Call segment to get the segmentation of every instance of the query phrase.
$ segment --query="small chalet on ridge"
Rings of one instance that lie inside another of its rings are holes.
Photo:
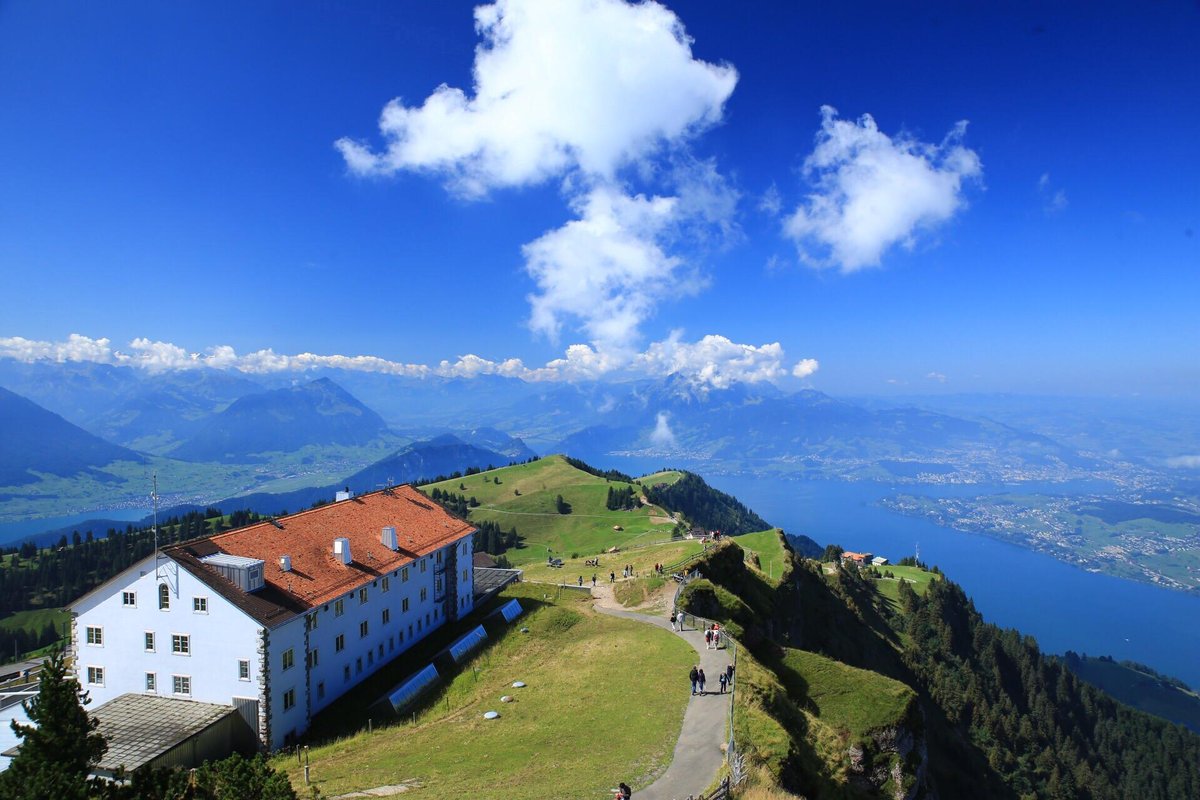
[[[354,497],[341,492],[337,502],[274,520],[163,548],[72,603],[77,676],[97,706],[128,692],[231,705],[240,711],[265,748],[276,749],[306,730],[313,715],[437,628],[473,610],[473,526],[451,514],[408,485]]]

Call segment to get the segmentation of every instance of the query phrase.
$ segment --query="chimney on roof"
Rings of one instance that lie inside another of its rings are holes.
[[[381,541],[384,546],[393,551],[397,551],[399,548],[396,528],[393,526],[387,526],[382,528],[381,537]]]
[[[352,560],[349,538],[343,537],[337,537],[333,543],[333,552],[335,559],[339,561],[344,565],[349,565]]]
[[[282,572],[291,572],[292,568],[291,559],[290,555],[282,555],[279,559],[279,565]]]
[[[337,491],[335,497],[335,502],[339,502],[351,499],[353,497],[353,493],[347,486],[343,490]]]

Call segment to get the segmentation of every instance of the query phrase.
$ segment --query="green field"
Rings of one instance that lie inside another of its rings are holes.
[[[759,558],[760,569],[771,581],[778,583],[786,562],[786,552],[783,544],[781,531],[777,529],[770,530],[730,537],[730,539],[749,554],[756,554]]]
[[[801,769],[814,797],[851,800],[868,796],[850,785],[848,750],[851,744],[866,740],[871,730],[904,723],[916,694],[902,684],[878,674],[854,668],[808,651],[784,649],[780,660],[768,668],[747,652],[739,652],[736,679],[734,727],[737,739],[752,771],[751,788],[746,796],[782,797],[763,788],[783,782],[783,773]]]
[[[404,796],[418,798],[468,797],[519,800],[553,797],[605,798],[607,790],[622,778],[637,788],[651,782],[670,762],[688,699],[679,679],[694,662],[695,652],[685,641],[657,628],[592,612],[589,597],[571,592],[546,595],[544,587],[527,584],[510,587],[507,594],[531,597],[540,604],[490,648],[480,653],[415,719],[311,748],[311,777],[324,796],[409,782],[414,786]],[[278,756],[272,766],[286,771],[302,797],[308,794],[294,756]],[[481,716],[488,710],[500,711],[500,719],[488,721]],[[501,695],[515,695],[516,703],[501,703]],[[525,681],[526,689],[512,689],[515,680]]]
[[[683,472],[675,470],[667,470],[653,473],[637,478],[637,482],[647,487],[653,487],[660,484],[672,485],[680,480],[683,476]]]
[[[847,734],[853,740],[860,740],[871,730],[895,724],[905,716],[909,707],[915,700],[915,692],[904,684],[874,672],[853,667],[815,653],[788,648],[784,650],[780,676],[794,698],[807,698],[816,715],[823,723]]]
[[[13,631],[21,629],[32,632],[41,631],[48,622],[54,624],[56,629],[61,631],[64,623],[70,619],[69,612],[57,609],[39,609],[17,612],[0,619],[0,629]]]
[[[599,568],[584,564],[586,557],[582,555],[578,558],[564,557],[564,566],[560,568],[551,568],[543,561],[522,566],[525,580],[556,583],[573,583],[582,575],[588,583],[594,572],[606,582],[611,571],[620,579],[624,565],[632,565],[636,576],[644,576],[651,572],[654,564],[673,565],[699,555],[702,551],[702,543],[697,540],[677,540],[669,542],[625,549],[618,553],[599,555]]]
[[[632,485],[621,481],[609,481],[574,468],[560,456],[549,456],[531,463],[502,468],[420,487],[428,495],[435,488],[475,498],[481,505],[470,510],[470,519],[477,522],[492,520],[505,530],[515,527],[524,541],[521,547],[509,550],[504,554],[514,566],[546,561],[548,555],[565,559],[593,556],[614,547],[625,549],[633,545],[669,539],[676,523],[662,509],[648,505],[629,511],[608,510],[605,505],[609,488],[624,488]],[[559,494],[573,507],[570,514],[558,514],[555,500]]]
[[[903,580],[909,583],[918,595],[924,595],[931,581],[940,579],[938,575],[917,567],[888,565],[883,567],[879,567],[878,571],[882,574],[890,571],[894,576],[893,578],[881,577],[876,585],[880,594],[894,602],[899,603],[899,581]]]
[[[148,456],[144,462],[124,461],[113,462],[102,468],[68,477],[42,473],[37,482],[15,487],[0,487],[0,494],[11,494],[0,507],[0,523],[94,511],[102,519],[105,509],[143,506],[150,513],[150,488],[155,473],[163,507],[185,503],[202,504],[227,497],[255,492],[279,492],[334,483],[395,451],[402,439],[396,438],[359,447],[311,446],[294,452],[265,454],[263,464],[228,464],[213,462],[188,462],[161,456]]]

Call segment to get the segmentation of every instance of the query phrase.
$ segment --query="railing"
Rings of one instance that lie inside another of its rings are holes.
[[[726,776],[716,788],[709,794],[703,794],[695,796],[688,795],[687,800],[728,800],[731,794],[732,783],[730,777]]]
[[[732,651],[731,657],[734,668],[734,682],[729,683],[728,730],[728,739],[726,753],[726,762],[730,766],[733,786],[740,784],[745,778],[744,761],[741,755],[737,753],[734,730],[734,717],[736,685],[740,680],[737,670],[738,643],[722,626],[721,637]],[[684,574],[676,590],[672,605],[675,613],[679,615],[679,598],[686,585],[691,581],[703,577],[697,569]],[[730,789],[730,778],[728,775],[712,795],[706,797],[702,795],[694,800],[722,800],[727,797]],[[703,622],[706,627],[711,627],[716,621],[685,612],[696,624]]]

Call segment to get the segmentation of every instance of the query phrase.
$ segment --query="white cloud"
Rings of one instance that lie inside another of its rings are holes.
[[[627,351],[637,337],[640,324],[652,315],[658,303],[668,297],[695,292],[700,284],[697,278],[687,274],[679,258],[669,255],[659,243],[678,216],[678,198],[630,196],[609,187],[596,187],[575,203],[580,217],[524,246],[527,270],[539,290],[528,297],[532,308],[530,326],[556,340],[566,316],[578,319],[590,340],[603,350]]]
[[[726,240],[738,232],[734,221],[738,195],[712,163],[696,159],[685,150],[688,141],[723,118],[723,108],[738,80],[736,69],[695,59],[681,21],[655,1],[632,4],[619,0],[502,0],[476,9],[477,46],[471,92],[442,84],[419,107],[394,98],[383,110],[379,128],[386,146],[379,152],[346,137],[335,142],[351,172],[386,176],[410,170],[440,177],[451,192],[473,199],[496,189],[558,181],[576,218],[523,246],[527,271],[538,287],[530,296],[532,329],[556,339],[565,324],[579,325],[594,347],[624,359],[640,336],[640,327],[664,298],[691,294],[703,284],[671,249],[678,242],[706,243],[714,231]],[[668,186],[667,192],[632,192],[619,173],[628,179]]]
[[[926,144],[906,136],[891,138],[879,130],[872,116],[864,114],[858,121],[839,120],[834,108],[824,105],[816,147],[805,161],[804,170],[814,190],[784,223],[785,233],[795,241],[803,261],[815,267],[838,267],[844,274],[880,264],[885,251],[897,244],[911,248],[919,231],[945,222],[966,205],[961,192],[965,181],[981,178],[982,166],[977,153],[961,145],[967,122],[959,122],[940,145]]]
[[[1169,458],[1166,461],[1167,466],[1174,468],[1196,469],[1200,469],[1200,454],[1195,455],[1182,455]]]
[[[777,186],[773,182],[760,198],[758,206],[759,210],[768,215],[773,217],[778,215],[782,209],[782,198]]]
[[[112,363],[113,357],[110,340],[106,338],[94,339],[78,334],[70,334],[67,341],[58,343],[30,340],[23,337],[14,337],[0,338],[0,356],[24,362],[47,360],[61,363],[72,362]]]
[[[945,383],[947,380],[947,376],[941,373],[935,371],[931,371],[925,375],[926,379],[935,381],[941,383]]]
[[[651,442],[659,447],[672,448],[676,447],[676,437],[669,424],[669,412],[659,411],[656,417],[656,424],[654,429],[650,435]]]
[[[346,137],[335,143],[352,172],[389,175],[402,170],[426,171],[443,176],[454,191],[470,196],[484,194],[491,188],[539,183],[577,168],[589,176],[611,180],[618,169],[663,145],[691,136],[722,118],[722,108],[739,78],[733,66],[711,64],[692,58],[691,43],[676,15],[654,1],[633,5],[617,0],[503,0],[475,9],[476,29],[482,40],[475,52],[473,93],[442,84],[417,108],[395,98],[384,108],[378,126],[387,146],[381,153]]]
[[[635,372],[654,376],[683,375],[699,387],[726,388],[737,382],[751,383],[775,380],[788,374],[783,365],[784,350],[778,342],[757,346],[735,343],[721,335],[707,335],[695,343],[680,342],[680,335],[677,330],[666,340],[651,344],[646,351],[635,358],[633,364]]]
[[[792,375],[798,378],[805,378],[810,376],[816,372],[819,368],[819,363],[817,359],[807,358],[798,362],[793,368]]]
[[[1069,203],[1065,190],[1053,188],[1049,173],[1043,173],[1039,178],[1037,185],[1038,192],[1042,199],[1044,212],[1049,216],[1062,212],[1068,207]]]
[[[772,381],[787,375],[784,351],[778,342],[756,346],[734,343],[724,336],[708,335],[695,342],[682,342],[678,331],[663,341],[652,343],[644,352],[620,355],[580,343],[569,345],[563,356],[538,367],[528,367],[518,358],[493,360],[471,353],[433,366],[393,361],[376,356],[302,353],[289,356],[268,348],[240,355],[229,345],[212,346],[201,352],[192,352],[171,343],[138,338],[129,343],[128,351],[114,350],[107,339],[92,339],[74,334],[63,342],[36,341],[20,337],[0,338],[0,357],[26,362],[47,361],[62,363],[67,361],[100,363],[143,370],[152,373],[203,368],[238,371],[249,374],[296,373],[325,369],[380,373],[418,379],[436,377],[474,378],[483,375],[495,375],[531,381],[590,381],[613,375],[659,377],[675,374],[683,376],[699,388],[726,388],[734,383]],[[805,359],[794,367],[791,374],[804,377],[817,369],[816,359]]]

